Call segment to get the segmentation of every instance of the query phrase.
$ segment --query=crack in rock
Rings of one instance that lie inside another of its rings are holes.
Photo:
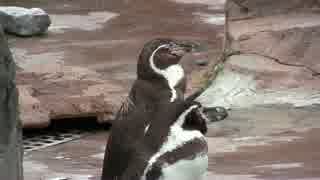
[[[239,53],[239,54],[248,55],[255,55],[264,57],[270,59],[279,64],[287,66],[298,67],[304,68],[310,71],[313,77],[314,76],[319,76],[320,74],[320,72],[318,72],[307,66],[302,64],[293,64],[281,61],[281,60],[274,57],[268,56],[269,55],[260,54],[252,52],[246,52],[248,53],[240,52]]]

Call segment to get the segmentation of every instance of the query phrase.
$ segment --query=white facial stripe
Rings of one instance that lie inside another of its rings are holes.
[[[152,166],[157,160],[160,157],[164,154],[168,152],[170,152],[190,141],[197,138],[203,138],[203,136],[201,132],[197,130],[186,130],[182,128],[182,126],[185,120],[185,117],[194,109],[198,107],[197,105],[194,105],[190,107],[180,115],[178,119],[170,128],[169,135],[167,140],[161,147],[158,152],[153,155],[149,160],[148,164],[141,178],[142,180],[146,180],[146,175],[151,168]]]
[[[165,167],[163,167],[162,173],[163,173],[160,179],[171,180],[204,180],[204,177],[207,171],[208,165],[208,156],[206,155],[201,154],[197,154],[195,158],[191,160],[188,160],[182,159],[176,162],[175,163]]]
[[[158,47],[152,54],[149,59],[149,62],[152,69],[158,74],[162,76],[167,80],[168,84],[168,85],[171,90],[172,96],[171,94],[170,102],[173,102],[177,97],[177,93],[175,89],[175,87],[181,80],[184,76],[184,71],[182,67],[178,64],[170,66],[167,68],[163,70],[160,69],[156,67],[156,66],[154,63],[154,57],[157,51],[161,49],[162,48],[169,46],[169,44],[165,44]]]

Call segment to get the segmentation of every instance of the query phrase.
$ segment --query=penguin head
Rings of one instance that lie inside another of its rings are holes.
[[[202,105],[199,102],[193,101],[189,103],[188,103],[186,107],[184,112],[188,112],[180,114],[183,115],[185,114],[184,118],[184,122],[182,126],[184,128],[182,129],[193,130],[199,130],[202,134],[206,134],[207,132],[207,123],[208,119],[206,115],[203,113],[204,109]]]
[[[204,112],[205,109],[201,103],[196,101],[197,97],[199,97],[203,91],[203,89],[200,89],[187,97],[186,99],[180,99],[175,101],[171,103],[165,102],[165,101],[161,103],[160,108],[161,109],[159,115],[160,119],[170,119],[168,122],[170,127],[175,126],[181,127],[182,128],[186,130],[197,130],[201,132],[202,134],[206,134],[207,130],[207,122],[209,122],[208,118]],[[154,122],[161,123],[161,125],[159,124],[161,126],[166,126],[164,122],[161,120],[157,120]]]
[[[137,68],[137,72],[138,78],[146,78],[156,74],[154,69],[163,70],[173,65],[178,64],[181,59],[186,53],[191,51],[194,46],[189,43],[185,43],[181,41],[170,39],[163,38],[159,38],[150,41],[146,43],[140,53]]]
[[[160,119],[155,122],[159,124],[159,126],[167,126],[164,124],[168,124],[171,127],[179,127],[186,130],[196,130],[200,131],[203,135],[207,133],[207,125],[208,119],[204,112],[204,108],[201,103],[198,102],[193,100],[185,99],[187,100],[178,100],[172,103],[169,103],[163,104],[162,109],[159,114]],[[163,123],[163,119],[170,119],[169,122],[164,122]]]

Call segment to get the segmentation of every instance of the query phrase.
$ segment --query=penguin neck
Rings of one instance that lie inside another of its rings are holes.
[[[150,66],[153,71],[157,74],[164,78],[166,80],[167,84],[171,91],[171,95],[170,102],[173,102],[177,97],[177,93],[175,89],[175,86],[183,79],[184,75],[184,71],[181,65],[178,64],[172,65],[164,69],[161,69],[156,66],[154,62],[154,57],[157,51],[162,48],[166,46],[167,45],[161,45],[163,46],[159,46],[152,54],[149,59]]]

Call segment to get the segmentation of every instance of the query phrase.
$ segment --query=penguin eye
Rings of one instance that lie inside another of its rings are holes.
[[[170,48],[171,47],[173,47],[178,46],[174,43],[173,42],[169,43]]]

